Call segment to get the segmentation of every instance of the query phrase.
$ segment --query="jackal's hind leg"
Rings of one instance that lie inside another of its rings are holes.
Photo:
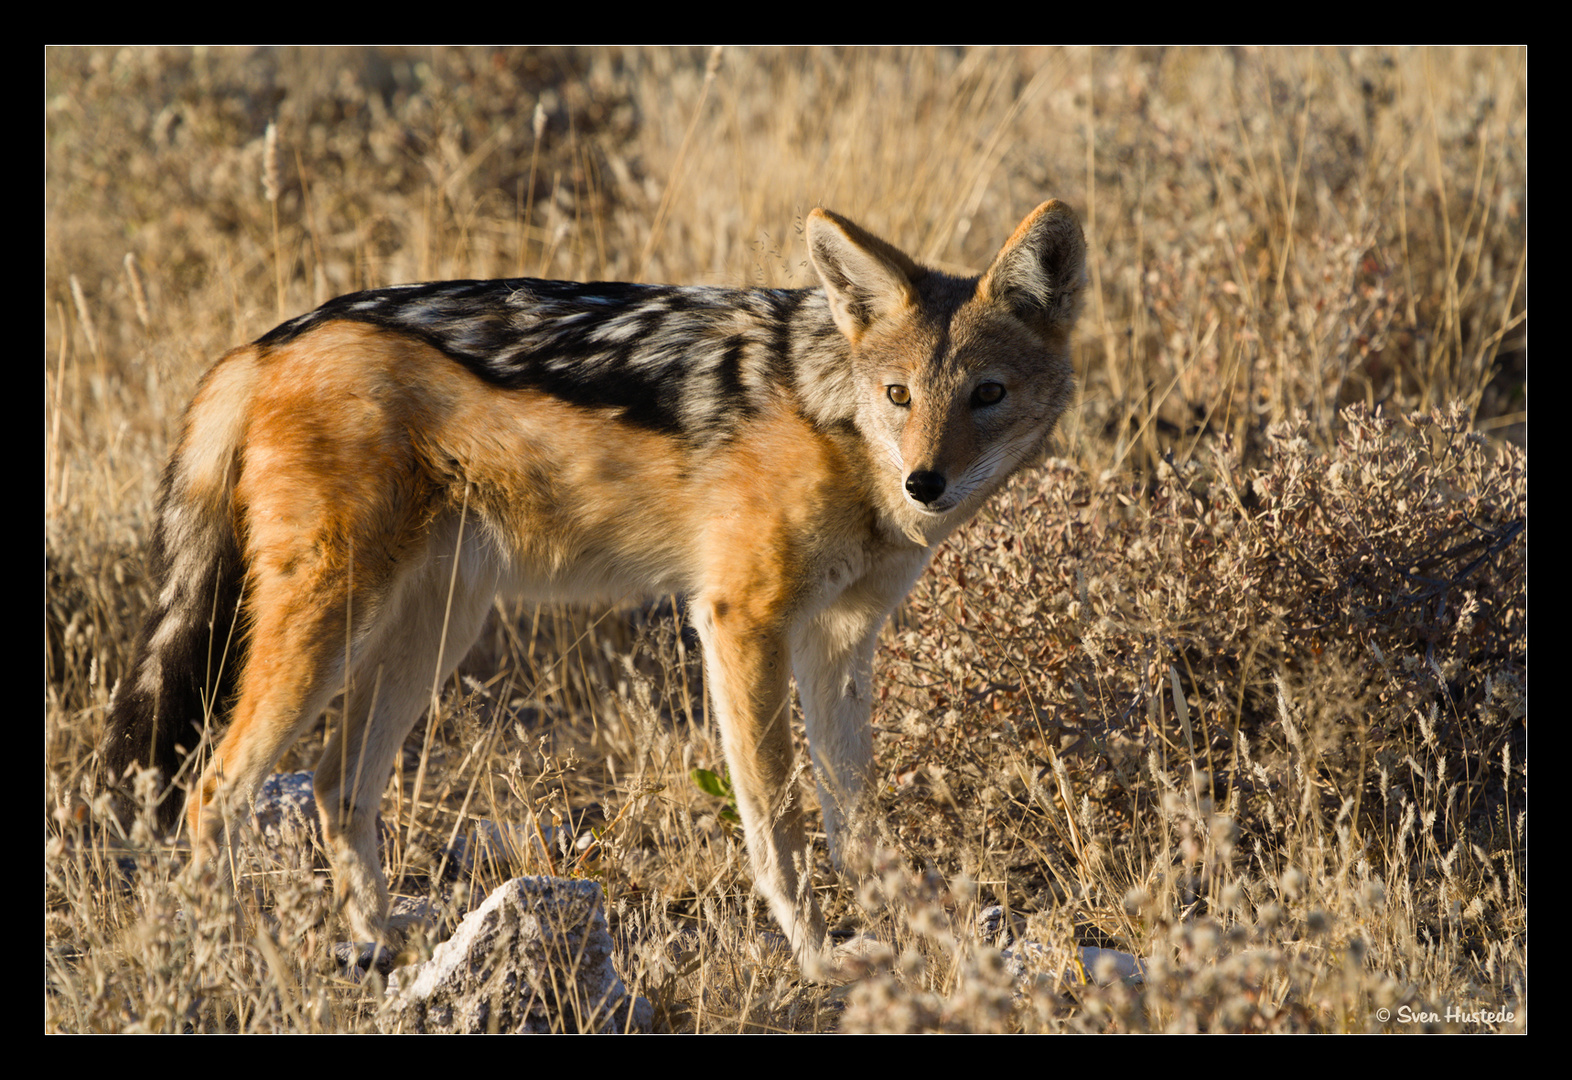
[[[357,941],[383,942],[389,899],[378,843],[377,822],[382,796],[406,737],[443,681],[451,674],[480,633],[496,589],[496,575],[481,553],[470,551],[461,556],[457,574],[453,573],[452,554],[458,542],[456,530],[440,529],[434,533],[426,559],[410,559],[380,606],[375,626],[356,656],[344,705],[344,720],[329,736],[316,771],[315,790],[342,910]]]
[[[214,859],[227,839],[229,829],[250,817],[256,795],[282,754],[318,717],[341,683],[343,651],[331,643],[342,642],[340,595],[332,588],[300,589],[295,582],[272,580],[257,574],[248,602],[253,627],[230,723],[188,801],[186,811],[193,843],[202,859]]]

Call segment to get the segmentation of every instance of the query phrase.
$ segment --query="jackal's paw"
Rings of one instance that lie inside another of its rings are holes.
[[[365,940],[347,940],[334,943],[331,957],[341,973],[357,981],[375,970],[386,976],[393,968],[429,959],[434,944],[452,928],[443,917],[441,908],[427,900],[396,896],[390,904],[387,916],[377,924],[380,928],[376,934],[364,934]],[[342,928],[352,936],[360,936],[351,922]]]
[[[398,955],[396,951],[385,944],[374,942],[354,942],[340,941],[332,946],[332,957],[341,974],[356,982],[361,981],[374,970],[385,976],[393,970]]]
[[[860,935],[821,951],[804,963],[803,974],[807,981],[823,985],[836,986],[854,982],[873,974],[890,968],[894,960],[894,953],[890,946],[870,936]]]

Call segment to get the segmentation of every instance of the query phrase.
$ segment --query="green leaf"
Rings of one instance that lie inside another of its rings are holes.
[[[731,803],[735,799],[729,779],[721,776],[710,770],[699,768],[693,768],[690,773],[690,778],[696,787],[710,796],[726,800]]]

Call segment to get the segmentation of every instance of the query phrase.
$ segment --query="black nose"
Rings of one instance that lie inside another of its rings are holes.
[[[919,471],[909,475],[905,482],[905,489],[913,498],[925,505],[930,504],[942,495],[945,489],[945,481],[943,475],[930,471]]]

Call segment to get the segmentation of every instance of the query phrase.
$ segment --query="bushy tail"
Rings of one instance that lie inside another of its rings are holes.
[[[160,774],[159,824],[168,830],[179,820],[182,803],[175,786],[200,770],[183,768],[199,746],[206,723],[230,697],[240,665],[243,637],[239,614],[245,566],[235,524],[233,497],[253,365],[239,352],[210,372],[186,416],[183,435],[165,473],[150,554],[150,569],[158,594],[139,637],[132,668],[121,680],[111,704],[102,754],[108,786],[128,792],[135,768],[154,767]]]

